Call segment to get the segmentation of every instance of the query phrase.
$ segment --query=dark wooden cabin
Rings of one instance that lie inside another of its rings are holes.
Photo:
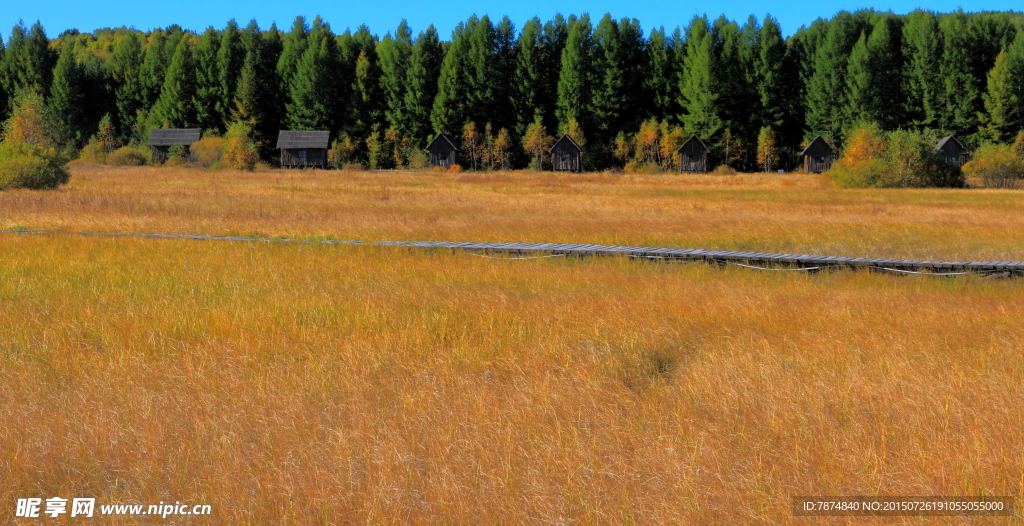
[[[429,155],[431,166],[447,168],[453,165],[459,165],[461,150],[455,138],[445,133],[438,133],[426,149]]]
[[[968,160],[970,153],[963,143],[953,136],[946,136],[939,142],[935,148],[935,152],[941,156],[945,162],[953,166],[962,167]]]
[[[329,146],[329,131],[298,131],[280,130],[277,147],[280,151],[280,162],[282,168],[296,168],[317,167],[324,169],[327,165],[327,153]]]
[[[829,170],[836,157],[837,153],[819,134],[800,154],[804,171],[808,173],[820,173]]]
[[[201,129],[197,128],[190,129],[151,129],[147,144],[151,147],[152,159],[153,164],[163,163],[168,159],[170,147],[177,145],[182,145],[187,148],[199,140],[201,136]]]
[[[552,156],[552,169],[555,171],[561,171],[582,172],[582,158],[583,150],[569,135],[564,134],[553,146],[549,151]]]
[[[708,172],[708,155],[710,151],[704,143],[694,134],[676,150],[679,155],[680,172],[704,173]]]

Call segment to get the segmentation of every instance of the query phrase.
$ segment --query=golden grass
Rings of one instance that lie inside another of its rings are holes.
[[[1019,311],[1024,282],[1013,280],[906,278],[848,272],[806,276],[690,265],[650,264],[621,259],[498,261],[457,253],[381,248],[0,234],[0,503],[0,522],[13,522],[13,501],[18,497],[95,496],[99,503],[211,503],[214,516],[181,524],[809,524],[924,524],[921,518],[875,520],[792,517],[791,495],[1020,495],[1024,481],[1024,332]],[[377,238],[561,241],[706,246],[735,237],[765,250],[789,241],[798,251],[817,252],[833,247],[943,254],[1020,252],[1018,194],[983,191],[852,192],[820,189],[809,179],[787,176],[793,185],[771,176],[630,178],[603,176],[280,173],[232,174],[149,169],[119,171],[78,167],[72,187],[53,193],[0,193],[0,224],[76,230],[227,232]],[[928,518],[927,523],[963,524],[963,518]],[[105,517],[96,524],[152,523]],[[975,523],[1018,524],[1016,517]]]
[[[555,175],[548,173],[449,174],[433,172],[329,172],[319,171],[209,172],[185,169],[77,165],[70,185],[55,192],[16,191],[0,194],[0,228],[15,226],[52,229],[306,236],[329,235],[339,239],[379,239],[556,242],[646,245],[926,260],[1020,260],[1024,247],[1024,193],[1006,190],[837,190],[818,187],[816,176],[765,174],[730,176],[631,176],[597,174]]]

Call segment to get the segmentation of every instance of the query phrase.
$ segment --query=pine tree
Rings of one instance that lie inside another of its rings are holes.
[[[230,116],[241,71],[244,63],[246,51],[242,42],[242,35],[235,20],[231,18],[222,33],[216,58],[220,96],[217,106],[217,113],[221,115],[225,123],[218,123],[216,128],[222,128],[231,120]]]
[[[943,102],[938,125],[943,129],[956,135],[965,136],[976,131],[979,125],[978,113],[983,109],[979,87],[980,79],[975,78],[971,71],[972,47],[969,38],[970,26],[969,16],[961,11],[946,15],[940,19],[940,26],[943,36],[943,54],[940,69],[940,77],[942,81]]]
[[[939,29],[938,18],[931,12],[918,9],[908,15],[903,30],[903,48],[902,53],[905,58],[904,85],[902,92],[905,97],[905,123],[914,127],[931,128],[937,126],[942,112],[942,83],[939,76],[942,57],[942,36]]]
[[[493,77],[498,82],[491,82],[494,86],[493,101],[493,110],[485,117],[494,123],[495,128],[502,128],[515,125],[517,121],[514,100],[516,96],[515,84],[518,46],[517,47],[515,26],[508,17],[504,16],[498,24],[494,27],[492,43],[493,47],[493,56],[489,58]]]
[[[564,126],[572,119],[586,124],[592,120],[589,113],[592,99],[591,88],[594,84],[591,60],[593,48],[592,30],[588,14],[576,20],[570,18],[569,33],[562,55],[557,95],[556,113],[560,126]]]
[[[410,56],[405,99],[409,125],[409,135],[417,141],[417,145],[424,146],[432,130],[430,119],[432,104],[437,94],[438,78],[444,53],[435,28],[431,25],[417,36]]]
[[[469,70],[470,66],[469,50],[470,46],[467,27],[465,23],[459,23],[454,30],[439,72],[437,95],[434,100],[431,115],[431,120],[434,132],[449,132],[460,128],[462,123],[466,122],[469,118],[469,86],[462,72]]]
[[[160,96],[152,110],[148,123],[152,127],[182,128],[198,127],[196,111],[193,102],[196,92],[195,65],[192,40],[186,37],[180,39],[167,71]]]
[[[305,17],[297,16],[293,23],[291,28],[285,35],[282,42],[282,48],[276,68],[281,93],[287,93],[289,89],[300,60],[307,50],[307,37],[309,30]]]
[[[245,123],[250,129],[251,137],[264,156],[268,156],[271,152],[273,140],[280,128],[279,120],[276,72],[277,58],[274,54],[273,41],[277,36],[276,28],[272,26],[265,39],[254,19],[241,34],[241,41],[245,56],[236,87],[232,111],[230,115],[233,121]]]
[[[165,59],[164,49],[167,45],[167,38],[162,29],[154,29],[148,38],[149,42],[145,49],[145,54],[140,69],[140,82],[142,90],[142,110],[148,112],[156,102],[160,94],[166,74],[168,63]],[[127,125],[127,121],[122,124]]]
[[[557,114],[558,88],[561,75],[561,62],[563,53],[568,41],[569,25],[565,18],[558,14],[551,20],[545,23],[541,37],[542,90],[539,95],[544,124],[547,130],[553,130],[558,126],[559,120]]]
[[[1009,48],[998,55],[994,66],[987,76],[987,92],[982,96],[986,112],[980,117],[984,127],[983,132],[991,139],[999,141],[1012,137],[1024,127],[1024,36],[1017,38]]]
[[[841,140],[843,129],[847,126],[846,78],[848,59],[851,49],[862,31],[849,12],[840,12],[827,26],[827,33],[813,55],[813,72],[807,82],[806,104],[807,108],[806,126],[810,136],[819,134],[835,140]]]
[[[381,72],[380,81],[385,103],[384,115],[389,125],[397,130],[400,135],[408,136],[411,130],[405,97],[407,93],[407,83],[409,64],[412,48],[411,31],[406,21],[402,20],[395,32],[394,38],[389,33],[382,39],[378,48]]]
[[[687,134],[696,134],[706,139],[716,136],[725,126],[721,115],[718,98],[720,81],[715,53],[715,40],[705,17],[695,17],[687,29],[687,46],[683,65],[684,71],[680,87],[680,105],[684,110],[684,114],[679,117],[683,124]]]
[[[340,126],[336,111],[339,68],[337,42],[328,25],[324,24],[309,33],[306,49],[299,62],[290,84],[288,102],[286,106],[286,123],[291,130],[337,130]]]
[[[130,30],[115,46],[110,58],[106,62],[107,75],[112,81],[115,102],[117,110],[113,117],[113,125],[120,136],[128,135],[137,118],[139,112],[145,109],[145,98],[141,68],[143,63],[144,53],[139,35],[134,30]]]
[[[351,49],[345,53],[354,53],[354,63],[352,86],[350,94],[350,114],[348,120],[349,126],[348,130],[350,134],[359,137],[365,137],[370,130],[370,126],[381,122],[384,117],[384,109],[383,98],[381,94],[381,73],[379,59],[376,49],[378,42],[376,37],[371,34],[367,26],[361,25],[351,39]]]
[[[195,47],[194,59],[196,68],[195,73],[195,85],[194,106],[197,124],[205,130],[216,130],[222,127],[224,119],[221,113],[223,95],[220,80],[219,64],[217,58],[221,39],[221,35],[213,26],[209,26],[199,38]]]
[[[758,114],[756,123],[759,128],[781,126],[785,115],[785,98],[787,79],[785,74],[786,44],[776,19],[769,15],[765,18],[757,34],[757,55],[754,61],[755,80],[757,88],[757,104]]]
[[[73,43],[64,47],[61,52],[54,71],[50,97],[48,103],[49,110],[57,127],[56,135],[61,138],[61,142],[69,142],[79,148],[87,137],[85,117],[83,72],[75,57],[77,48]]]
[[[516,95],[514,99],[514,105],[517,119],[516,128],[517,134],[522,135],[537,117],[543,117],[542,99],[544,86],[543,51],[541,45],[542,27],[539,18],[535,17],[525,24],[518,41],[518,50],[515,71],[515,79]]]
[[[21,90],[28,88],[35,88],[45,97],[49,92],[53,72],[57,59],[55,52],[50,48],[49,41],[41,24],[37,22],[30,28],[26,28],[20,20],[12,30],[0,69],[0,82],[4,91],[13,97]]]
[[[896,18],[888,14],[879,20],[869,37],[863,32],[849,55],[846,81],[847,95],[847,122],[869,121],[878,123],[883,129],[895,129],[902,120],[900,112],[902,98],[900,92],[901,84],[899,74],[902,69],[900,58],[900,49],[897,38],[901,33]]]
[[[647,48],[648,56],[646,62],[649,66],[647,74],[643,76],[644,82],[643,91],[645,100],[650,101],[653,107],[648,109],[649,114],[659,120],[676,116],[679,112],[676,105],[677,101],[675,95],[677,88],[675,61],[675,39],[667,36],[663,26],[652,31],[650,35]]]

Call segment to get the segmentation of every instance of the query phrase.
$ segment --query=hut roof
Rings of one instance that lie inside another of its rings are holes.
[[[832,153],[836,153],[836,150],[829,145],[822,137],[823,136],[818,135],[814,140],[812,140],[804,150],[800,152],[799,156],[803,156],[807,154],[815,145],[819,143],[830,150]]]
[[[448,143],[451,147],[455,149],[456,151],[461,152],[461,150],[457,141],[454,137],[446,133],[438,133],[435,137],[427,147],[426,149],[429,150],[439,141],[443,141]]]
[[[201,135],[201,128],[192,128],[190,129],[151,129],[148,141],[148,145],[153,146],[191,145],[199,140]]]
[[[944,136],[941,140],[936,146],[934,150],[937,152],[943,149],[947,144],[951,142],[957,146],[961,151],[967,152],[968,150],[955,136],[949,135],[951,136]]]
[[[298,131],[280,130],[276,149],[328,149],[330,131]]]
[[[556,141],[549,151],[549,152],[553,152],[558,146],[558,145],[564,141],[569,144],[579,152],[583,153],[582,148],[567,134],[563,134],[563,136]]]
[[[695,141],[701,147],[702,147],[705,152],[710,152],[707,146],[698,138],[696,134],[694,134],[681,145],[676,151],[678,152],[682,150],[688,146],[691,142]]]

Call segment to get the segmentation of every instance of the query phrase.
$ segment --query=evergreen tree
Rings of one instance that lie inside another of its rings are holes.
[[[469,120],[469,87],[462,73],[469,69],[469,39],[466,24],[460,22],[453,31],[452,38],[449,44],[442,62],[439,74],[437,95],[434,100],[431,115],[431,121],[435,132],[452,132],[461,128],[461,124]]]
[[[85,88],[82,69],[76,60],[76,46],[72,44],[64,47],[61,52],[53,73],[53,79],[48,106],[57,129],[55,134],[61,142],[69,142],[79,148],[86,138],[85,108],[84,103]]]
[[[569,25],[565,18],[558,14],[551,20],[545,23],[541,37],[542,91],[540,93],[540,106],[542,111],[545,128],[549,131],[555,130],[558,125],[557,108],[558,90],[561,74],[561,64],[563,52],[568,41]]]
[[[756,48],[757,54],[754,60],[754,74],[757,91],[757,107],[758,113],[755,124],[758,129],[767,127],[774,128],[782,126],[786,112],[786,85],[793,80],[786,77],[786,45],[777,21],[771,15],[767,15],[758,31]]]
[[[516,55],[515,76],[516,95],[513,102],[517,119],[516,128],[517,135],[523,135],[528,127],[539,117],[543,118],[542,100],[544,85],[543,53],[541,45],[542,26],[539,18],[535,17],[525,24],[518,40],[518,51]]]
[[[441,64],[444,59],[444,52],[436,30],[432,24],[417,36],[409,60],[409,66],[407,74],[407,89],[405,95],[406,111],[408,116],[409,128],[408,132],[413,139],[418,141],[418,145],[425,146],[432,130],[431,123],[431,109],[437,93]]]
[[[378,49],[381,73],[380,79],[382,92],[385,102],[385,118],[390,127],[394,127],[401,136],[408,136],[411,131],[411,125],[408,114],[406,100],[409,63],[412,51],[411,31],[406,21],[402,20],[397,29],[394,37],[389,33],[381,40]]]
[[[944,130],[960,136],[965,136],[976,131],[979,124],[978,114],[982,109],[980,86],[980,80],[972,74],[972,47],[970,39],[970,21],[968,15],[960,11],[940,18],[940,26],[943,36],[943,53],[939,76],[942,81],[943,103],[938,125]]]
[[[494,29],[493,36],[493,56],[489,60],[493,61],[492,71],[497,81],[494,85],[493,112],[487,117],[494,125],[495,130],[515,125],[517,121],[514,100],[516,96],[515,85],[518,47],[516,41],[515,26],[508,17],[504,16]]]
[[[943,39],[939,29],[938,18],[931,12],[918,9],[909,14],[903,27],[903,48],[902,53],[905,58],[905,67],[903,77],[904,84],[902,91],[905,97],[905,123],[910,126],[924,128],[936,127],[942,113],[943,90],[939,75],[943,52],[942,47]]]
[[[282,42],[282,49],[277,66],[277,74],[281,93],[287,93],[299,62],[307,47],[307,37],[309,30],[305,17],[297,16],[290,30],[285,35]]]
[[[711,31],[706,17],[694,17],[687,29],[687,46],[683,65],[684,71],[680,87],[680,105],[684,111],[680,118],[687,134],[696,134],[706,140],[717,135],[725,126],[721,113],[719,98],[719,85],[721,81],[715,54],[715,38]]]
[[[149,111],[159,98],[166,74],[168,63],[165,59],[166,54],[163,49],[168,46],[167,37],[161,29],[155,29],[149,36],[144,58],[140,68],[140,81],[142,93],[142,111]]]
[[[289,101],[286,107],[286,125],[292,130],[337,130],[341,126],[336,111],[338,86],[341,82],[337,42],[328,25],[314,24],[314,28],[308,35],[306,50],[301,57],[291,81],[289,92]]]
[[[13,28],[0,67],[0,82],[4,91],[13,97],[22,89],[35,87],[44,97],[49,93],[53,72],[57,59],[55,52],[50,48],[49,41],[43,28],[38,21],[30,28],[26,28],[20,20]]]
[[[902,121],[900,110],[902,104],[900,89],[901,85],[899,73],[902,69],[898,36],[902,33],[894,16],[886,15],[879,20],[869,37],[863,32],[851,51],[848,61],[846,84],[847,90],[847,114],[848,122],[869,121],[878,123],[884,130],[895,129]]]
[[[128,135],[137,118],[140,111],[144,111],[146,102],[141,69],[145,55],[140,38],[136,31],[130,30],[116,45],[110,57],[106,62],[107,75],[111,79],[117,111],[114,114],[112,119],[114,128],[119,136],[124,136]]]
[[[588,111],[591,107],[593,79],[591,60],[593,49],[592,28],[587,14],[575,20],[570,17],[569,32],[565,47],[562,53],[561,70],[558,83],[556,113],[560,127],[566,125],[570,119],[574,119],[585,127],[592,121]]]
[[[245,123],[254,142],[260,149],[263,156],[267,157],[272,151],[273,141],[280,128],[279,121],[276,73],[277,58],[274,54],[271,41],[277,37],[276,27],[272,26],[265,39],[253,19],[241,34],[240,41],[245,52],[245,56],[236,87],[231,117],[236,122]]]
[[[220,44],[221,35],[213,26],[209,26],[199,38],[195,47],[194,58],[196,69],[194,73],[195,77],[195,84],[194,107],[197,125],[205,130],[216,130],[222,127],[224,118],[221,112],[223,95],[220,82],[220,72],[217,58]]]
[[[370,130],[371,125],[380,123],[384,116],[384,105],[381,93],[381,73],[379,59],[376,49],[378,42],[367,26],[361,25],[351,37],[347,53],[354,58],[354,64],[350,100],[349,133],[357,137],[366,137]]]
[[[808,136],[821,135],[833,140],[841,141],[843,129],[847,124],[847,101],[846,77],[849,53],[863,29],[859,27],[850,13],[841,11],[827,26],[827,35],[817,48],[813,57],[814,70],[807,82],[806,102],[807,108],[807,120]]]
[[[986,112],[982,115],[983,133],[996,142],[1013,137],[1024,128],[1024,36],[1019,36],[1009,47],[997,56],[994,67],[987,76],[987,92],[982,96]]]
[[[152,110],[148,124],[154,127],[179,128],[187,128],[198,127],[196,111],[193,102],[196,93],[195,64],[192,40],[188,37],[179,39],[177,47],[169,65],[159,98]]]
[[[675,50],[676,40],[667,35],[663,26],[651,32],[647,47],[648,57],[645,61],[648,65],[647,74],[643,76],[644,82],[643,90],[644,96],[644,101],[649,101],[652,107],[645,110],[647,115],[660,120],[676,116],[679,112],[676,97],[677,85],[675,61]]]
[[[217,106],[217,111],[225,122],[217,124],[217,128],[224,129],[226,122],[230,120],[230,113],[232,109],[240,73],[244,63],[246,52],[242,40],[242,34],[236,21],[233,19],[228,21],[227,25],[221,33],[221,38],[216,58],[220,96]]]

